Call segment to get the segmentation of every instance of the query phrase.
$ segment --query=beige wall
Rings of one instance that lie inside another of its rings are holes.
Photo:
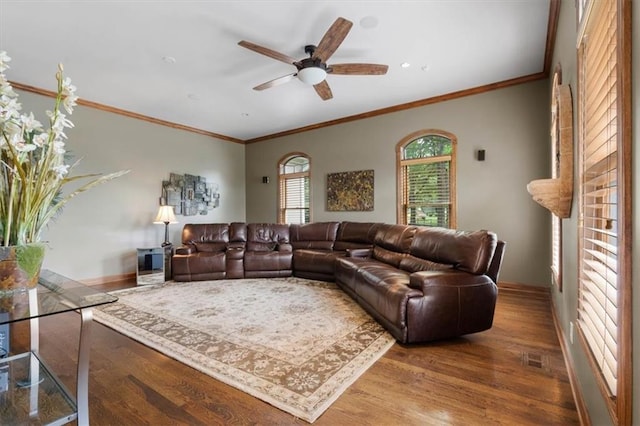
[[[75,174],[99,172],[106,173],[129,168],[129,174],[79,195],[68,204],[57,220],[50,225],[43,238],[49,242],[44,267],[76,279],[89,279],[135,272],[135,248],[158,246],[164,239],[164,225],[151,224],[158,209],[162,180],[168,179],[170,173],[187,173],[206,177],[207,181],[220,184],[221,206],[204,216],[176,216],[180,223],[169,226],[170,238],[174,244],[179,243],[181,229],[185,222],[223,222],[245,219],[245,172],[244,146],[85,107],[79,106],[71,117],[76,127],[66,132],[69,138],[68,147],[76,158],[83,158]],[[45,124],[44,111],[52,108],[53,99],[20,91],[24,111],[32,111]],[[82,87],[77,90],[82,97]]]
[[[597,425],[607,425],[612,423],[603,398],[596,383],[594,374],[586,358],[584,349],[577,338],[570,342],[570,322],[575,323],[577,315],[578,269],[577,255],[578,209],[575,196],[571,216],[563,221],[563,292],[559,292],[555,285],[552,289],[553,302],[569,353],[592,424]],[[577,129],[577,116],[576,93],[577,88],[576,43],[577,38],[575,2],[562,1],[558,32],[553,61],[554,66],[558,63],[562,64],[563,83],[570,84],[573,94],[574,120],[574,129]],[[640,361],[640,349],[637,342],[640,342],[638,320],[632,325],[635,331],[634,358],[634,401],[633,406],[635,414],[633,424],[639,424],[640,392],[638,388],[640,381],[640,374],[637,362]],[[639,234],[640,212],[636,202],[634,206],[633,227],[634,242],[633,266],[640,265],[640,243]],[[637,78],[633,83],[633,105],[634,151],[638,145],[637,130],[640,125],[640,114]],[[633,1],[633,42],[640,40],[640,2]],[[633,70],[639,69],[640,43],[633,43]],[[634,154],[633,183],[640,182],[638,172],[640,165],[639,155]],[[633,316],[637,319],[640,305],[640,296],[638,291],[634,291]],[[634,185],[633,190],[634,201],[640,199],[640,185]],[[640,284],[640,277],[635,270],[632,285],[637,289]],[[577,152],[574,152],[576,177],[578,176]],[[577,146],[577,133],[574,133],[574,151]],[[577,191],[577,183],[573,187]]]
[[[501,280],[544,286],[549,284],[549,239],[547,233],[549,218],[544,209],[533,202],[526,190],[526,184],[533,179],[546,177],[549,169],[548,140],[548,84],[546,80],[516,86],[418,108],[247,145],[247,221],[275,221],[277,209],[277,161],[288,152],[301,151],[311,156],[312,220],[317,221],[344,220],[396,222],[396,178],[395,145],[410,133],[423,129],[441,129],[455,134],[458,139],[457,172],[458,204],[458,229],[474,230],[482,228],[495,231],[508,244]],[[331,172],[373,169],[375,174],[375,206],[372,212],[326,212],[326,175]],[[477,149],[486,149],[486,162],[477,162],[474,156]],[[261,176],[271,176],[271,184],[262,184]]]

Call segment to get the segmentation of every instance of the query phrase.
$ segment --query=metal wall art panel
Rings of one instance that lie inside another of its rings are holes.
[[[212,183],[207,183],[205,177],[186,174],[182,175],[180,174],[170,173],[170,179],[162,182],[162,196],[160,200],[160,205],[170,205],[174,207],[174,214],[188,216],[199,215],[206,215],[209,210],[219,207],[220,200],[219,185]]]

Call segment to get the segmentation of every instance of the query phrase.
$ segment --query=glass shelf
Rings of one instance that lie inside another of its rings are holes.
[[[61,425],[77,419],[77,408],[75,400],[60,381],[53,375],[42,361],[32,351],[0,360],[0,418],[2,424],[13,425]]]
[[[108,303],[117,302],[117,297],[96,290],[83,284],[47,270],[42,270],[36,288],[26,290],[0,293],[0,338],[0,343],[7,343],[9,323],[30,320],[31,352],[5,357],[10,348],[0,347],[0,415],[0,425],[48,425],[57,426],[76,420],[79,426],[89,425],[88,386],[91,325],[93,316],[91,308]],[[81,324],[78,349],[76,399],[69,392],[39,357],[39,319],[52,315],[70,311],[79,311]]]

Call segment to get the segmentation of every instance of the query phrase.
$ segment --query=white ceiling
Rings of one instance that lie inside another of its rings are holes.
[[[246,140],[536,73],[543,72],[550,0],[301,1],[145,1],[101,0],[67,1],[52,0],[30,1],[0,0],[0,48],[13,57],[7,75],[10,81],[54,91],[56,64],[61,62],[82,99],[241,140]],[[295,67],[238,46],[238,41],[246,40],[299,59],[305,58],[304,44],[317,44],[337,17],[345,17],[355,25],[328,63],[368,62],[390,65],[385,76],[327,76],[334,98],[323,102],[312,87],[296,80],[260,92],[251,87],[295,71]],[[399,66],[405,62],[412,64],[407,69]]]

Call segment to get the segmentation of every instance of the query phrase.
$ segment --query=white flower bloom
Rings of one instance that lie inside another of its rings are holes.
[[[47,115],[55,121],[51,125],[52,129],[57,132],[62,132],[65,127],[72,128],[74,127],[73,123],[68,119],[67,119],[65,114],[59,112],[56,117],[51,111],[47,111]]]
[[[64,98],[63,103],[62,101],[63,106],[68,113],[71,114],[73,113],[73,109],[77,104],[78,96],[73,95],[71,95]]]
[[[16,146],[20,144],[24,144],[25,142],[21,132],[15,132],[11,134],[9,139],[9,143],[15,147]]]
[[[11,138],[10,141],[11,144],[15,149],[18,152],[24,153],[32,151],[36,149],[36,145],[27,143],[24,139],[21,133],[14,133]]]
[[[16,99],[5,96],[0,96],[0,119],[5,120],[9,120],[19,116],[19,112],[22,108],[20,103]]]
[[[6,51],[0,51],[0,72],[3,72],[10,67],[6,64],[11,61],[11,59],[8,55]]]
[[[46,133],[41,133],[34,136],[32,141],[34,145],[39,146],[37,147],[42,147],[47,143],[49,135]]]
[[[63,165],[54,166],[52,170],[56,173],[58,179],[61,179],[68,173],[70,165],[61,164]]]
[[[31,132],[35,130],[40,131],[42,130],[42,124],[37,120],[35,118],[32,112],[30,112],[29,115],[21,115],[20,119],[24,126],[24,130],[27,132]]]
[[[65,147],[65,143],[63,141],[59,140],[54,140],[53,144],[53,148],[56,154],[63,154],[67,151],[63,148]]]
[[[1,77],[3,77],[0,73],[0,95],[6,96],[12,98],[13,98],[17,97],[17,93],[13,90],[13,88],[9,82],[5,79]]]
[[[37,149],[36,145],[32,144],[28,144],[24,142],[20,143],[21,144],[16,145],[16,150],[19,152],[28,152],[33,151]]]
[[[67,77],[63,80],[62,85],[62,93],[65,97],[63,100],[63,106],[68,113],[72,115],[73,107],[77,105],[78,96],[75,95],[76,87],[71,84],[71,79]]]

